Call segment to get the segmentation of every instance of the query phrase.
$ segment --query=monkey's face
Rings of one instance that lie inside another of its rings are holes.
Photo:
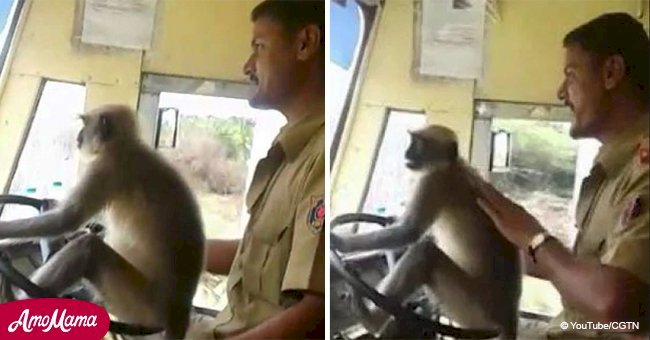
[[[113,150],[119,152],[129,145],[134,145],[140,142],[138,135],[137,123],[134,112],[129,107],[124,105],[111,104],[101,106],[91,111],[80,116],[83,123],[83,127],[79,133],[77,139],[78,147],[82,154],[90,155],[94,155],[106,152],[108,150]]]
[[[458,157],[457,143],[449,129],[440,129],[433,126],[423,130],[410,132],[411,142],[405,154],[406,163],[406,167],[412,170],[420,170],[440,165],[449,164],[456,161]]]
[[[98,115],[83,115],[80,117],[83,123],[83,127],[79,132],[77,138],[77,144],[78,148],[83,154],[92,155],[101,153],[108,141],[112,138],[113,132],[113,125],[108,114],[100,114]]]
[[[411,142],[405,154],[406,163],[406,167],[412,170],[417,170],[421,168],[424,162],[425,158],[424,158],[426,151],[425,141],[421,137],[411,134]]]

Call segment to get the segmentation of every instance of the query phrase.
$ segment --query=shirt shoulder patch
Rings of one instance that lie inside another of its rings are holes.
[[[621,222],[624,226],[628,224],[636,218],[640,216],[644,209],[644,203],[640,195],[631,200],[628,204],[621,218]]]
[[[309,212],[307,215],[307,224],[310,230],[315,234],[320,232],[323,227],[325,219],[325,209],[324,200],[322,196],[312,197],[311,207]]]

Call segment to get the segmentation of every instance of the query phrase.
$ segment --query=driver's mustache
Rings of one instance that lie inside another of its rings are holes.
[[[250,82],[257,84],[259,82],[259,78],[254,73],[250,72],[249,74],[248,72],[248,77]]]
[[[573,106],[571,102],[570,101],[566,101],[565,99],[564,104],[564,105],[572,109],[573,109]]]

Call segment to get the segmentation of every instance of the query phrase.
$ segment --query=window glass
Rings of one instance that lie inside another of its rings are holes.
[[[201,210],[207,238],[236,239],[242,237],[247,216],[244,201],[245,194],[257,163],[261,158],[265,157],[269,147],[286,120],[279,112],[268,110],[257,110],[250,107],[247,100],[241,99],[162,92],[160,96],[159,106],[163,115],[161,131],[167,141],[172,140],[174,119],[170,118],[178,111],[178,125],[176,147],[170,147],[171,142],[158,149],[175,167],[182,175],[197,197]]]
[[[0,66],[0,70],[4,70],[4,64],[6,60],[9,48],[12,42],[12,38],[15,32],[18,17],[24,4],[24,0],[5,0],[0,2]]]
[[[386,126],[380,144],[376,160],[373,167],[367,195],[365,199],[362,211],[364,212],[388,216],[401,214],[410,196],[414,182],[412,172],[405,167],[404,155],[410,143],[410,136],[408,131],[420,128],[426,124],[426,119],[424,113],[419,113],[391,110],[388,115]]]
[[[86,93],[85,87],[81,85],[46,80],[27,136],[26,142],[20,154],[17,168],[11,182],[9,193],[39,198],[61,198],[75,182],[77,166],[76,149],[76,137],[83,124],[77,115],[83,113]],[[9,220],[33,216],[38,213],[33,208],[8,205],[2,212],[0,220]]]
[[[354,90],[352,86],[352,80],[360,60],[361,44],[365,27],[364,17],[360,6],[355,0],[341,1],[330,0],[330,23],[329,27],[331,39],[330,54],[327,77],[327,112],[329,128],[327,132],[327,143],[331,144],[341,122],[342,117],[345,117],[343,111],[349,93]]]

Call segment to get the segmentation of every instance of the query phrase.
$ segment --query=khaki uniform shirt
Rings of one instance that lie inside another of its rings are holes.
[[[325,289],[324,206],[324,114],[314,114],[283,127],[273,144],[266,158],[259,162],[246,198],[250,219],[230,271],[227,287],[228,305],[217,317],[214,337],[220,337],[250,329],[282,311],[298,301],[296,292],[305,290],[324,294]]]
[[[573,253],[579,258],[596,260],[603,264],[624,269],[646,283],[650,283],[650,246],[649,177],[648,154],[648,116],[646,115],[633,130],[626,133],[610,143],[602,146],[597,156],[590,174],[583,182],[576,211],[576,220],[578,231]],[[552,338],[607,337],[606,331],[588,330],[571,330],[570,322],[587,324],[590,320],[563,301],[564,309],[561,314],[552,321],[548,334]],[[561,330],[562,321],[569,323],[569,330]]]

